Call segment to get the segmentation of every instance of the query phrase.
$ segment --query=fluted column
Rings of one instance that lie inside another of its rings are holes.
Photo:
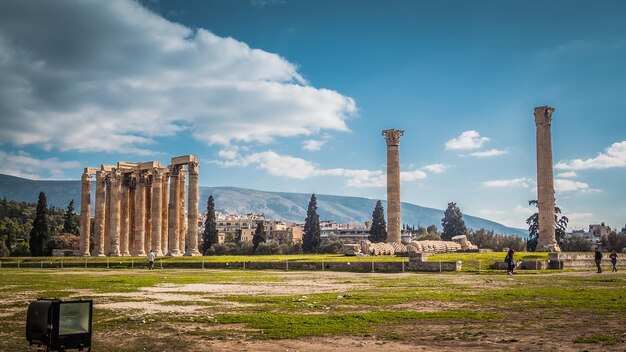
[[[162,210],[161,219],[161,247],[163,254],[166,254],[168,250],[168,210],[169,188],[169,174],[165,173],[166,169],[164,169],[163,180],[161,188],[161,199],[162,203],[161,212]]]
[[[555,208],[554,187],[553,164],[551,136],[551,125],[552,115],[554,108],[547,106],[543,106],[534,108],[534,115],[536,127],[537,169],[537,193],[539,222],[538,225],[538,240],[536,251],[561,252],[556,240],[555,233]]]
[[[400,137],[403,135],[404,131],[393,129],[385,130],[382,133],[386,140],[387,146],[387,206],[388,242],[392,242],[401,243],[401,211],[400,188],[400,172],[399,149]]]
[[[105,240],[105,200],[105,171],[96,171],[96,186],[95,207],[94,230],[94,255],[99,256],[105,256],[104,246]]]
[[[121,256],[119,239],[120,235],[120,206],[121,184],[121,172],[118,170],[114,170],[111,174],[111,186],[110,184],[111,195],[110,199],[111,203],[110,209],[111,213],[109,234],[110,246],[109,256]]]
[[[80,255],[85,256],[90,256],[90,211],[91,189],[91,175],[86,170],[82,176],[81,181],[82,185],[81,194],[80,228]]]
[[[180,255],[178,234],[179,228],[179,189],[178,191],[179,182],[178,177],[180,169],[180,165],[172,165],[170,173],[170,192],[168,212],[168,251],[167,256],[176,256]]]
[[[152,242],[152,232],[151,228],[152,224],[152,180],[151,175],[145,174],[145,212],[145,230],[144,249],[147,254],[150,251]]]
[[[121,199],[120,204],[121,208],[120,213],[120,249],[121,255],[126,256],[130,256],[129,244],[130,238],[130,225],[129,202],[130,193],[129,184],[129,178],[127,174],[122,177],[121,192]]]
[[[199,187],[199,166],[198,162],[190,162],[188,165],[189,182],[188,180],[188,217],[187,234],[185,252],[185,256],[198,256],[202,254],[198,250],[198,209]]]
[[[112,214],[111,209],[111,199],[112,189],[111,191],[112,177],[111,172],[107,172],[105,179],[105,187],[106,191],[105,200],[105,219],[104,242],[104,254],[108,255],[110,251],[110,238],[111,218]]]
[[[151,249],[155,252],[158,257],[163,255],[161,248],[161,228],[162,202],[161,198],[162,190],[162,182],[163,174],[162,170],[158,168],[155,168],[151,170],[152,172],[152,205],[151,240],[152,240]]]
[[[178,224],[179,228],[178,233],[179,249],[180,253],[185,253],[185,241],[187,225],[187,221],[185,205],[186,177],[186,171],[181,167],[179,174],[179,182],[178,186],[179,196],[179,209],[178,207],[179,215],[179,222]]]
[[[135,227],[135,233],[134,254],[138,256],[142,256],[146,255],[145,250],[145,175],[141,173],[136,175],[135,202]]]

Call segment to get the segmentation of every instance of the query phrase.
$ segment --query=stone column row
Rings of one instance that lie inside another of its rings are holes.
[[[96,185],[94,231],[94,248],[93,255],[100,256],[144,256],[148,250],[153,250],[158,256],[166,254],[172,256],[185,255],[189,256],[200,255],[198,248],[198,206],[199,188],[198,184],[199,166],[195,157],[190,157],[188,165],[189,173],[189,182],[186,202],[185,173],[184,164],[172,165],[169,169],[156,167],[147,172],[124,172],[121,168],[103,169],[96,172]],[[91,254],[89,241],[90,221],[91,174],[86,170],[82,177],[80,228],[81,228],[80,247],[81,254],[87,256]],[[185,212],[185,203],[187,203],[187,212]]]

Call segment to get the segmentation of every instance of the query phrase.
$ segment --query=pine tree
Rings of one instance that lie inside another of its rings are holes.
[[[535,213],[526,220],[526,222],[529,226],[529,237],[527,243],[527,251],[535,251],[538,243],[539,215]],[[566,230],[569,220],[566,216],[559,216],[561,213],[561,209],[557,206],[555,206],[555,237],[559,246],[561,246],[566,236]],[[529,206],[535,205],[534,206],[538,207],[538,200],[529,200]]]
[[[68,205],[67,209],[64,215],[64,219],[63,230],[64,233],[69,233],[77,235],[79,234],[79,230],[77,222],[78,222],[78,218],[74,211],[74,200],[72,199]]]
[[[50,236],[48,224],[47,213],[48,213],[46,196],[44,192],[40,192],[36,210],[36,215],[30,235],[30,239],[29,243],[32,256],[41,256],[50,254],[49,252],[48,243],[50,240]]]
[[[204,231],[202,235],[202,253],[206,253],[209,248],[214,244],[217,243],[218,238],[218,234],[215,213],[215,208],[214,199],[212,195],[208,197],[207,206],[207,218],[206,216]]]
[[[441,221],[442,223],[443,231],[441,236],[443,240],[449,240],[453,237],[459,235],[463,235],[467,234],[467,229],[463,220],[461,211],[454,202],[450,202],[448,206]]]
[[[264,228],[263,221],[259,221],[255,230],[255,232],[252,239],[253,245],[253,253],[255,253],[260,243],[265,242],[266,240],[265,236],[266,236]]]
[[[378,200],[373,211],[372,216],[372,222],[369,233],[369,240],[374,243],[387,241],[387,233],[386,224],[384,216],[384,211],[381,200]]]
[[[304,227],[303,240],[302,248],[304,253],[315,253],[320,245],[321,241],[321,230],[319,220],[319,216],[317,213],[317,203],[315,194],[312,194],[308,207],[307,214]]]

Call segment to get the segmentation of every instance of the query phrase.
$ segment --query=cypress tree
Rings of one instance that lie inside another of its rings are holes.
[[[386,224],[384,216],[384,211],[381,200],[378,200],[373,211],[372,216],[372,222],[369,233],[369,240],[374,243],[387,241],[387,233]]]
[[[266,236],[264,229],[263,221],[259,221],[255,230],[255,232],[252,239],[253,245],[253,254],[255,253],[260,243],[265,242],[266,240],[265,236]]]
[[[454,202],[450,202],[448,206],[441,221],[442,223],[443,231],[441,236],[443,240],[449,240],[453,237],[459,235],[463,235],[467,234],[467,229],[464,222],[460,208]]]
[[[40,192],[36,209],[36,214],[32,229],[30,233],[30,239],[29,243],[32,256],[41,256],[49,254],[48,244],[50,240],[50,236],[48,224],[47,213],[48,213],[46,196],[44,192]]]
[[[317,203],[315,194],[312,194],[308,207],[307,214],[304,227],[303,240],[302,248],[304,253],[315,253],[320,245],[321,241],[321,230],[319,220],[319,216],[317,213]]]
[[[77,223],[77,216],[74,212],[74,200],[72,199],[68,205],[67,209],[64,215],[64,219],[63,230],[64,233],[70,233],[78,235],[79,231]]]
[[[207,202],[207,218],[206,216],[204,231],[202,235],[202,253],[206,253],[209,248],[214,244],[217,243],[218,238],[218,234],[216,222],[214,198],[210,195]]]

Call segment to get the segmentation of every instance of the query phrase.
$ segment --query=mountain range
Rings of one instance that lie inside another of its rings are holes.
[[[220,212],[230,214],[259,213],[264,215],[266,219],[278,219],[286,221],[303,222],[306,216],[308,203],[311,195],[302,193],[272,192],[232,187],[200,187],[200,202],[199,206],[201,213],[206,207],[206,200],[210,194],[214,196],[216,209]],[[32,202],[36,202],[39,192],[45,192],[49,206],[65,208],[72,198],[75,202],[75,209],[80,209],[80,200],[81,184],[80,180],[70,181],[32,180],[0,174],[0,197],[5,197],[10,200]],[[340,223],[356,222],[362,223],[371,219],[376,200],[368,198],[317,194],[318,213],[321,220],[334,220]],[[443,210],[424,207],[409,203],[402,203],[402,222],[411,225],[417,225],[428,226],[434,223],[440,230]],[[485,228],[496,233],[528,237],[528,230],[508,227],[493,221],[465,214],[463,218],[467,227],[474,229]],[[382,204],[386,209],[386,201]],[[92,189],[92,196],[96,193]]]

